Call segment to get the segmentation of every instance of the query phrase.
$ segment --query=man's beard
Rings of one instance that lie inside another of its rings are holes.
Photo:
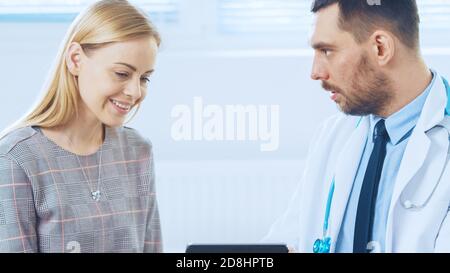
[[[349,115],[362,116],[370,114],[380,115],[390,103],[394,94],[391,91],[389,78],[384,73],[376,71],[369,63],[368,57],[364,53],[358,65],[354,76],[351,82],[351,87],[346,91],[322,81],[322,87],[326,90],[331,90],[337,93],[342,97],[338,104],[341,111]]]

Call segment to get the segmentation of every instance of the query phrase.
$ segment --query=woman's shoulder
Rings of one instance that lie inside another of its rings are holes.
[[[146,146],[150,148],[151,150],[152,144],[148,137],[143,136],[139,131],[133,128],[125,126],[120,126],[122,127],[115,128],[113,129],[117,134],[120,140],[124,142],[128,145],[135,146]]]
[[[25,127],[23,127],[12,130],[0,139],[0,155],[4,156],[8,154],[13,150],[18,147],[27,146],[26,144],[31,141],[32,138],[33,140],[33,136],[37,134],[37,132],[33,127],[29,126]]]

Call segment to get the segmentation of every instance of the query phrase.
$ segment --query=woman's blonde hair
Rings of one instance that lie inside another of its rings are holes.
[[[66,53],[72,42],[76,42],[80,44],[84,50],[89,50],[99,48],[107,44],[115,42],[120,42],[143,37],[154,37],[159,47],[161,40],[160,36],[145,13],[125,0],[101,0],[88,7],[78,15],[70,27],[62,43],[49,76],[43,90],[43,96],[31,110],[28,114],[0,134],[0,138],[15,129],[33,125],[47,128],[66,124],[71,119],[78,116],[78,102],[80,98],[76,80],[68,69],[66,61]],[[137,109],[127,122],[133,118],[139,108],[140,104],[135,108]]]

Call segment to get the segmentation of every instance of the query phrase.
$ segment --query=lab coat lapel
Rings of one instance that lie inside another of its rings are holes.
[[[436,79],[434,85],[431,90],[426,101],[420,117],[405,150],[395,183],[388,216],[386,240],[386,252],[392,252],[393,212],[401,194],[410,181],[424,164],[430,148],[431,142],[426,132],[438,124],[443,121],[447,99],[446,91],[440,76],[436,74]],[[447,151],[440,151],[442,155],[446,158]],[[429,183],[437,183],[437,181],[429,181]],[[441,156],[440,154],[436,154],[437,158]]]
[[[341,151],[336,164],[335,177],[335,188],[333,200],[331,205],[329,226],[330,224],[330,230],[329,234],[332,239],[331,251],[334,251],[337,238],[350,194],[355,177],[365,145],[369,128],[369,117],[362,117],[358,126],[351,135],[348,141],[344,145]]]

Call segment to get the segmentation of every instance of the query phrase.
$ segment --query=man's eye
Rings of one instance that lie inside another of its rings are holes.
[[[327,56],[332,52],[328,49],[321,49],[321,52],[325,55]]]

